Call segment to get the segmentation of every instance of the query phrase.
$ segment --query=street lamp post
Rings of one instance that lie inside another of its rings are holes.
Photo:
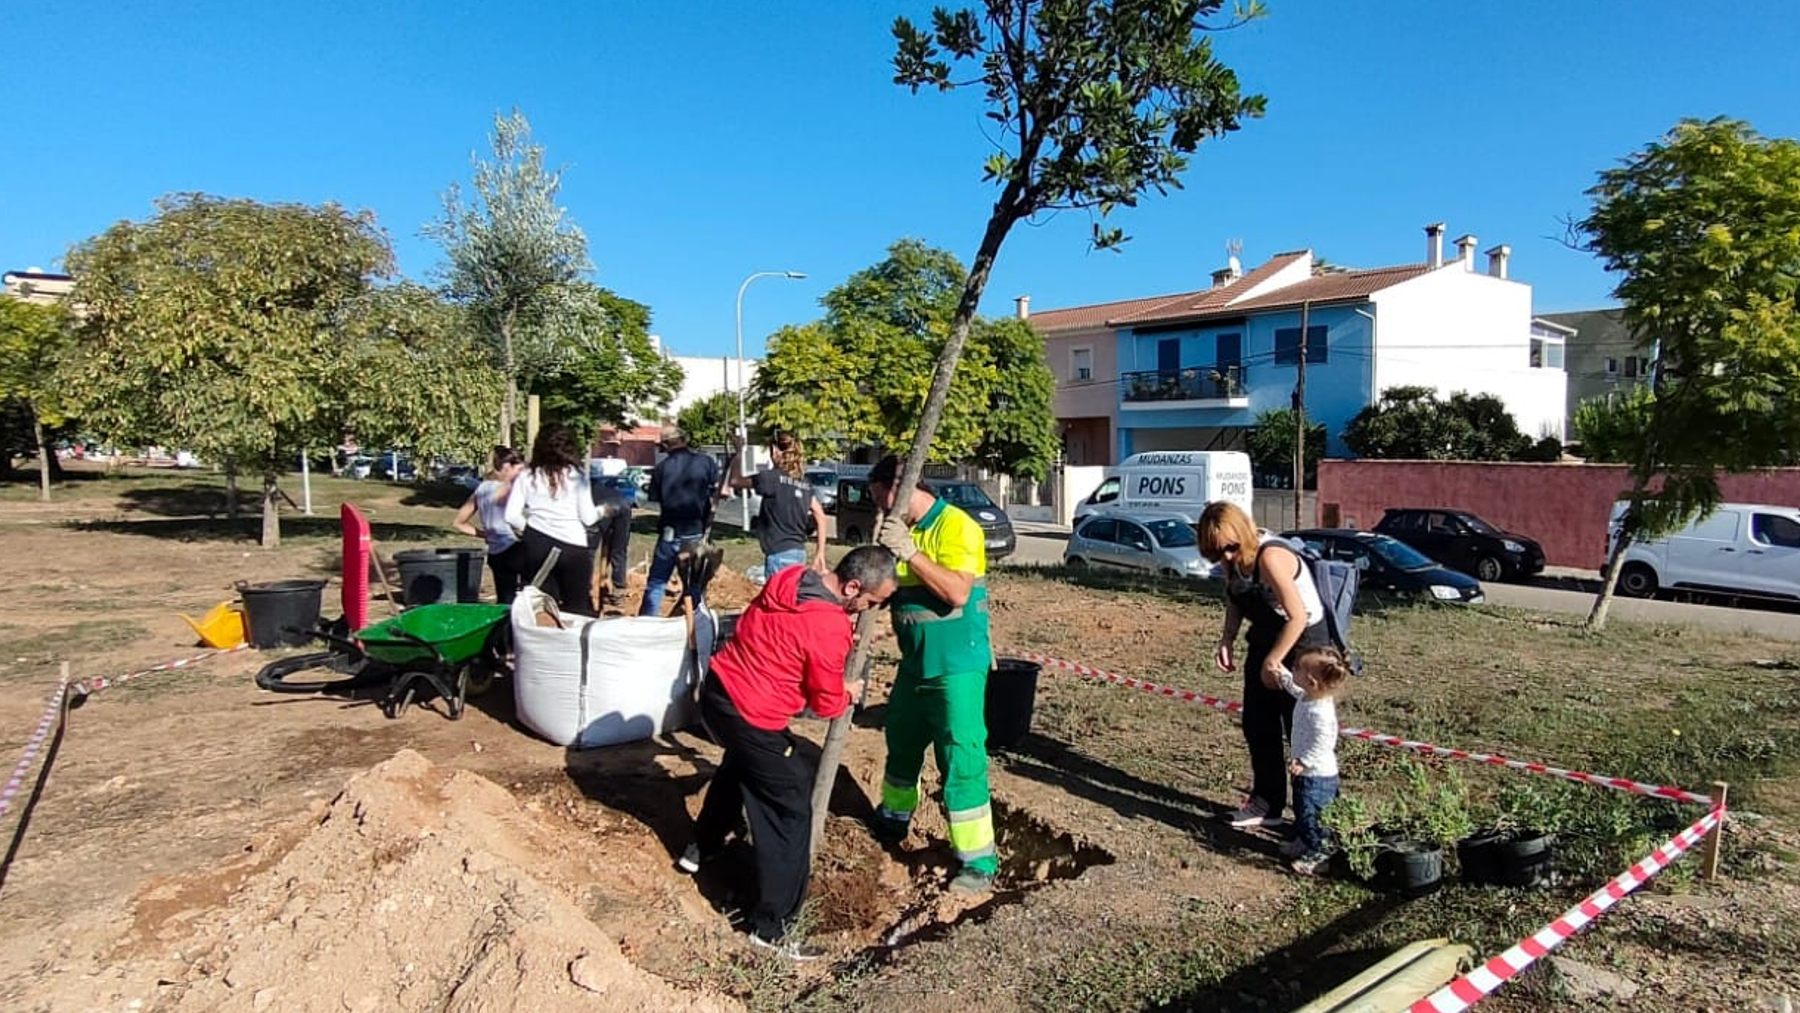
[[[762,277],[781,277],[792,280],[806,279],[807,274],[791,271],[763,271],[753,273],[745,278],[738,291],[736,301],[737,395],[739,452],[739,472],[746,475],[749,469],[747,438],[746,401],[742,310],[744,295],[751,283]],[[750,530],[749,496],[745,493],[740,493],[742,529],[746,532]]]

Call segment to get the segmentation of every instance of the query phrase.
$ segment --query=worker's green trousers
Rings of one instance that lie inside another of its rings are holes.
[[[923,678],[902,665],[889,699],[885,729],[887,753],[880,817],[901,824],[909,821],[920,800],[919,781],[927,746],[933,747],[943,783],[951,843],[963,866],[991,875],[997,868],[994,825],[990,806],[984,706],[987,669]]]

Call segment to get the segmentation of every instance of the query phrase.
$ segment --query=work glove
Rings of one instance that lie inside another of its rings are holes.
[[[892,551],[899,562],[909,562],[918,551],[908,527],[902,523],[895,521],[883,525],[878,537],[878,543]]]

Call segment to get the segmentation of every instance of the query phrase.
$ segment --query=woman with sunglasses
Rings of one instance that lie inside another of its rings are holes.
[[[1250,516],[1234,503],[1219,501],[1209,504],[1195,526],[1200,550],[1207,560],[1224,565],[1228,604],[1214,659],[1222,672],[1237,670],[1235,647],[1241,624],[1248,622],[1244,675],[1242,725],[1252,765],[1252,790],[1242,807],[1228,817],[1230,824],[1239,827],[1279,825],[1287,804],[1286,738],[1292,722],[1294,699],[1280,688],[1280,675],[1302,649],[1330,645],[1321,599],[1305,562],[1277,536],[1257,528]]]

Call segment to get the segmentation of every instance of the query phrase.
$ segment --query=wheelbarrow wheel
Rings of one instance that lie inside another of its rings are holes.
[[[488,637],[482,651],[471,660],[468,666],[466,698],[478,698],[490,690],[495,679],[501,675],[510,675],[509,655],[511,638],[510,627],[503,622],[496,625]]]
[[[385,705],[386,716],[391,719],[396,719],[413,704],[416,687],[409,680],[405,689],[397,698],[390,696]]]

